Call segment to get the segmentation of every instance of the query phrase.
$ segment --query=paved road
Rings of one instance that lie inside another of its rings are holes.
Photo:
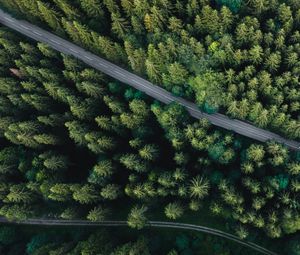
[[[149,221],[146,226],[150,227],[169,228],[189,230],[210,234],[224,238],[233,241],[256,251],[262,254],[271,255],[280,255],[276,253],[268,250],[262,247],[251,242],[244,241],[236,236],[227,233],[222,231],[202,226],[180,223],[167,222],[155,221]],[[15,222],[8,221],[5,217],[0,217],[0,222],[5,223],[9,223],[29,225],[59,226],[106,226],[111,227],[128,226],[126,221],[107,221],[95,222],[84,220],[66,220],[44,219],[28,219],[23,221]]]
[[[72,43],[44,30],[25,21],[15,19],[11,16],[0,9],[0,23],[37,41],[46,43],[56,50],[63,53],[74,56],[87,64],[112,77],[135,88],[160,101],[166,104],[168,104],[175,101],[184,106],[192,116],[198,119],[202,118],[206,118],[214,125],[226,129],[262,142],[273,140],[284,144],[288,147],[294,150],[300,150],[300,143],[296,141],[286,139],[272,132],[258,128],[252,125],[242,121],[228,118],[227,116],[218,113],[212,114],[208,114],[204,113],[198,109],[197,105],[186,100],[185,99],[176,97],[169,92],[132,73],[129,72],[95,55]]]

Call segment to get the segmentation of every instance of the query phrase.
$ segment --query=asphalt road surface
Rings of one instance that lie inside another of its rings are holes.
[[[236,236],[230,234],[219,230],[202,226],[194,225],[190,224],[169,222],[153,221],[149,221],[146,225],[148,227],[168,228],[188,230],[206,233],[221,237],[232,241],[254,250],[262,254],[271,255],[279,255],[279,254],[268,250],[262,247],[251,242],[244,241]],[[0,222],[5,223],[9,223],[29,225],[59,226],[102,226],[113,227],[128,226],[126,221],[107,221],[95,222],[84,220],[66,220],[44,219],[29,219],[22,221],[8,221],[5,217],[0,217]]]
[[[4,12],[0,8],[0,23],[33,39],[40,42],[46,43],[59,52],[73,56],[79,59],[98,70],[110,76],[143,92],[161,102],[168,104],[175,101],[184,106],[190,114],[192,116],[198,119],[203,118],[207,118],[212,124],[225,129],[230,130],[239,134],[256,140],[261,142],[265,142],[270,140],[274,140],[285,145],[291,149],[296,150],[300,150],[300,142],[286,139],[274,133],[254,126],[246,122],[235,119],[231,119],[224,115],[219,113],[211,114],[204,113],[200,111],[196,104],[190,102],[182,98],[176,97],[169,92],[130,72],[112,63],[93,54],[74,44],[25,21],[16,19]]]

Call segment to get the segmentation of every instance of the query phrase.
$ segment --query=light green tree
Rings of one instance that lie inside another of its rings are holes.
[[[127,221],[128,225],[133,228],[141,229],[145,226],[147,222],[147,218],[146,218],[145,214],[148,208],[147,207],[143,205],[144,206],[136,206],[132,208],[129,214]]]
[[[106,216],[107,218],[108,211],[109,210],[105,209],[101,206],[98,206],[94,208],[90,211],[89,212],[87,216],[87,219],[91,221],[99,222],[105,220]]]
[[[179,203],[175,202],[173,203],[169,203],[165,208],[165,215],[169,218],[174,220],[182,216],[183,212],[184,212],[182,207]]]
[[[193,178],[189,187],[190,191],[190,196],[196,198],[201,199],[208,195],[209,190],[210,186],[209,182],[206,178],[198,176],[197,176]]]

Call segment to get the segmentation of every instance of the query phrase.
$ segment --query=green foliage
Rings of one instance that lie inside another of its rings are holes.
[[[244,239],[247,238],[248,234],[249,234],[248,232],[244,227],[240,226],[236,229],[236,233],[237,235],[240,239]]]
[[[148,160],[155,160],[157,157],[159,153],[158,148],[154,145],[152,145],[148,144],[150,145],[145,145],[144,147],[139,150],[139,154],[143,159]]]
[[[295,255],[299,255],[300,253],[300,245],[298,240],[299,236],[299,235],[295,237],[288,243],[287,250],[288,254]]]
[[[203,213],[207,208],[213,215],[226,218],[228,224],[241,238],[252,237],[255,227],[260,229],[273,238],[298,230],[299,156],[274,142],[260,144],[214,128],[207,120],[193,121],[186,110],[180,104],[172,103],[166,106],[156,102],[149,107],[150,99],[144,94],[107,77],[72,57],[59,54],[44,44],[19,43],[22,39],[6,30],[0,28],[0,135],[1,139],[0,158],[0,214],[10,219],[22,219],[44,215],[53,215],[65,219],[78,219],[84,216],[93,221],[103,220],[108,208],[112,207],[111,216],[115,217],[119,202],[131,206],[134,201],[145,205],[132,208],[128,216],[128,225],[140,229],[147,223],[146,210],[150,212],[163,203],[167,207],[160,209],[171,219],[177,219],[187,213]],[[283,4],[276,1],[179,1],[175,4],[168,1],[102,1],[93,0],[69,1],[3,1],[9,6],[30,17],[69,37],[76,43],[147,78],[175,94],[196,101],[203,110],[209,113],[219,112],[228,113],[231,117],[250,120],[259,127],[273,129],[295,139],[299,138],[298,47],[300,37],[297,30],[299,5],[290,0]],[[104,248],[95,241],[101,235],[96,235],[74,247],[74,254],[84,254]],[[53,248],[53,254],[66,254],[65,250],[56,243],[48,241],[36,249],[37,254],[45,254]],[[183,253],[191,252],[192,241],[183,242]],[[132,247],[124,244],[119,250],[123,252],[131,251]],[[136,246],[147,247],[141,241]],[[143,253],[136,247],[138,254]]]
[[[152,110],[158,119],[159,122],[162,126],[163,127],[167,129],[178,126],[178,125],[186,123],[188,119],[188,113],[187,113],[185,108],[182,106],[176,103],[171,103],[163,109],[161,109],[161,107],[157,105],[152,105]]]
[[[90,211],[87,216],[87,219],[91,221],[102,221],[106,218],[107,212],[107,210],[102,208],[103,207],[99,206],[95,208]]]
[[[106,185],[106,186],[102,188],[100,193],[103,198],[106,199],[110,200],[114,200],[119,196],[120,192],[120,187],[117,185],[113,184],[110,184]]]
[[[300,228],[300,217],[299,215],[290,219],[285,219],[283,223],[283,230],[287,233],[289,234],[297,232]]]
[[[199,106],[203,107],[203,109],[208,111],[209,113],[218,111],[219,107],[222,106],[223,102],[222,87],[222,74],[218,73],[210,72],[208,72],[202,75],[199,75],[190,81],[191,86],[195,89],[196,93],[196,99]]]
[[[67,208],[60,214],[60,218],[67,220],[77,219],[79,217],[78,210],[79,209],[73,208]]]
[[[221,143],[217,143],[208,149],[209,157],[216,161],[223,164],[227,164],[232,160],[234,156],[234,152],[232,150],[225,148],[225,146]]]
[[[134,170],[137,172],[143,172],[147,171],[146,165],[139,159],[137,155],[133,154],[124,154],[120,159],[120,161],[126,168]]]
[[[101,18],[104,14],[101,3],[97,0],[81,0],[80,3],[83,9],[90,17],[97,18]]]
[[[181,205],[175,202],[176,203],[169,203],[165,208],[165,213],[167,217],[174,220],[182,216],[183,212],[183,209]]]
[[[5,245],[9,245],[14,243],[20,238],[17,233],[17,230],[15,228],[6,226],[2,226],[0,229],[0,242]]]
[[[68,184],[64,184],[58,183],[54,185],[50,188],[50,193],[48,196],[51,200],[58,201],[67,201],[71,199],[72,197],[72,192],[69,185]]]
[[[150,252],[149,247],[146,240],[143,238],[141,238],[136,241],[137,242],[132,243],[128,243],[122,246],[115,249],[111,255],[131,254],[150,255]]]
[[[33,215],[33,211],[30,207],[23,205],[19,205],[15,204],[17,205],[5,205],[0,208],[0,215],[5,217],[9,220],[14,221],[12,220],[20,221],[24,220],[28,218]]]
[[[228,7],[232,12],[237,13],[241,7],[241,6],[243,2],[243,0],[216,0],[216,3],[220,5],[224,5]]]
[[[190,187],[190,196],[193,197],[200,199],[201,199],[208,195],[208,193],[210,186],[208,180],[202,177],[198,176],[194,177],[191,182],[189,189]]]
[[[128,216],[127,222],[130,227],[134,228],[141,229],[145,226],[147,222],[147,218],[146,218],[145,214],[147,210],[147,207],[143,206],[136,206],[132,208]]]
[[[74,187],[74,191],[73,196],[74,200],[75,200],[82,204],[89,204],[94,203],[100,199],[100,195],[96,190],[94,186],[87,184],[80,187]]]
[[[42,233],[33,237],[29,243],[27,244],[26,253],[32,255],[30,254],[35,254],[35,251],[39,249],[40,247],[44,245],[50,241],[50,237],[47,235]]]

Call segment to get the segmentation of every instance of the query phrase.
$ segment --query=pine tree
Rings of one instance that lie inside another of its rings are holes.
[[[18,184],[16,185],[12,185],[9,190],[9,193],[7,194],[7,198],[9,202],[20,203],[29,204],[33,202],[34,200],[34,194],[23,184]]]
[[[31,121],[24,121],[26,122],[22,122],[11,124],[8,128],[8,129],[4,134],[7,139],[16,144],[22,144],[28,147],[35,148],[36,148],[40,147],[40,143],[33,138],[42,130],[42,128],[37,122]]]
[[[5,95],[16,94],[21,92],[22,91],[21,88],[17,82],[17,81],[11,78],[0,78],[0,94]]]
[[[61,20],[61,22],[65,31],[75,43],[81,44],[82,43],[80,37],[80,36],[77,30],[74,26],[74,24],[70,21],[69,21],[63,17]]]
[[[0,151],[0,172],[1,174],[5,174],[12,173],[16,171],[18,167],[19,161],[18,157],[22,157],[22,150],[21,150],[17,147],[6,147]]]
[[[127,23],[126,19],[122,18],[120,14],[118,13],[113,13],[111,14],[112,24],[112,31],[115,32],[116,35],[121,38],[124,38],[126,34],[128,31],[128,21]]]
[[[202,9],[200,15],[196,15],[195,20],[195,27],[196,31],[202,34],[208,34],[206,33],[214,34],[218,32],[219,32],[220,26],[220,18],[218,14],[218,11],[213,9],[208,5],[205,5]]]
[[[120,193],[120,187],[117,185],[113,184],[110,184],[106,185],[106,186],[102,188],[100,193],[101,195],[104,199],[113,200],[117,199]]]
[[[89,120],[95,117],[99,104],[97,100],[91,98],[87,98],[83,100],[80,99],[80,98],[72,96],[68,96],[67,99],[70,106],[70,110],[72,113],[74,115],[80,119],[83,120]]]
[[[37,134],[39,135],[34,135],[33,138],[39,145],[39,146],[44,145],[58,145],[62,143],[62,140],[58,136],[51,134]]]
[[[255,120],[255,124],[256,124],[260,127],[264,128],[265,127],[269,124],[269,114],[268,110],[264,109],[265,110],[262,110]]]
[[[147,167],[146,166],[137,156],[138,155],[132,154],[126,154],[120,157],[120,162],[127,168],[133,170],[137,172],[143,172],[147,171]]]
[[[104,17],[104,13],[102,3],[98,0],[80,0],[80,4],[82,8],[87,14],[90,17],[100,19]]]
[[[41,14],[43,18],[52,29],[56,31],[61,33],[63,30],[60,23],[60,19],[59,15],[56,11],[51,8],[49,4],[41,2],[42,1],[37,1],[37,4],[39,11]]]
[[[101,98],[104,94],[105,90],[101,85],[87,81],[84,82],[75,84],[77,85],[76,86],[80,92],[81,92],[87,95],[88,96],[96,98]]]
[[[37,47],[43,55],[49,58],[52,58],[59,59],[59,53],[53,49],[47,44],[43,43],[39,43],[38,42]]]
[[[187,70],[180,64],[176,62],[175,62],[168,67],[168,75],[163,75],[163,79],[164,83],[168,84],[181,85],[185,84],[186,80],[187,80],[188,74]]]
[[[47,168],[51,170],[58,170],[65,169],[68,167],[69,163],[68,159],[66,156],[57,154],[57,153],[50,151],[44,153],[39,155],[39,158],[43,159],[43,165]]]
[[[104,96],[103,99],[103,100],[108,107],[110,108],[113,113],[123,113],[125,110],[126,109],[124,104],[120,101],[119,101],[112,97],[108,96]]]
[[[167,217],[174,220],[182,216],[183,212],[183,209],[181,205],[175,202],[176,203],[169,203],[165,208],[165,213]]]
[[[167,17],[167,13],[163,13],[163,11],[158,8],[155,5],[150,8],[151,16],[150,14],[153,24],[156,30],[158,28],[163,28],[163,26],[166,22]]]
[[[300,123],[299,121],[295,121],[293,120],[288,123],[287,122],[286,128],[287,134],[291,137],[296,138],[300,137]]]
[[[60,127],[64,126],[65,123],[71,119],[71,114],[67,112],[63,114],[53,114],[41,116],[38,116],[37,118],[39,122],[47,126],[54,127]]]
[[[63,202],[68,201],[70,201],[72,198],[72,192],[69,185],[61,183],[62,184],[57,184],[53,185],[50,189],[50,193],[48,197],[52,200],[57,201]]]
[[[55,82],[44,82],[43,85],[44,86],[46,91],[53,99],[58,100],[67,104],[68,100],[67,98],[73,95],[73,91],[71,89],[64,87],[59,84]]]
[[[82,204],[91,204],[96,202],[100,200],[100,196],[99,192],[97,192],[95,187],[94,186],[89,184],[86,184],[81,187],[75,189],[73,195],[74,200],[77,201]]]
[[[147,144],[149,145],[146,145],[142,148],[139,150],[139,154],[143,159],[151,161],[155,160],[158,156],[159,152],[157,146],[152,144]]]
[[[91,221],[99,222],[105,220],[106,216],[107,216],[108,210],[103,208],[102,206],[97,206],[99,207],[96,207],[89,212],[87,216],[87,219]]]
[[[78,217],[78,210],[77,208],[69,207],[70,208],[66,208],[60,215],[60,218],[67,220],[77,219]]]
[[[144,17],[144,23],[145,27],[147,30],[147,31],[151,33],[152,32],[154,32],[154,26],[152,18],[150,14],[146,13]]]
[[[281,58],[281,56],[279,52],[274,52],[276,53],[271,53],[267,58],[265,64],[266,68],[271,72],[273,72],[277,70],[280,66]]]
[[[35,16],[39,13],[38,10],[38,6],[37,1],[33,0],[27,0],[25,1],[17,1],[17,2],[18,7],[23,11],[21,12],[26,13],[30,14],[29,17],[31,16],[31,18]]]
[[[247,237],[249,234],[246,228],[240,225],[240,226],[237,227],[236,232],[236,233],[240,239],[244,239],[247,238]]]
[[[106,116],[99,116],[95,118],[95,120],[98,126],[102,129],[106,131],[109,131],[113,129],[113,124],[110,118]]]
[[[263,58],[263,50],[261,46],[257,45],[253,46],[249,51],[249,56],[250,62],[251,60],[253,64],[260,64],[262,62]]]
[[[253,161],[258,163],[262,161],[264,157],[265,153],[264,149],[262,145],[256,145],[254,144],[250,146],[247,151],[247,156],[248,160]]]
[[[210,185],[208,181],[208,180],[203,177],[198,176],[194,178],[193,178],[190,185],[189,190],[190,188],[190,196],[193,197],[201,199],[208,195],[208,190],[209,192]]]
[[[298,175],[300,172],[300,164],[295,162],[293,162],[288,165],[288,169],[287,169],[290,174],[294,175]]]
[[[68,0],[54,0],[54,2],[56,5],[58,7],[64,12],[68,19],[73,20],[80,17],[80,16],[77,11],[72,5],[68,3]]]
[[[141,229],[145,226],[147,222],[147,218],[146,218],[145,214],[147,210],[147,207],[143,206],[136,206],[132,208],[129,214],[127,222],[130,227],[134,228]]]
[[[114,172],[114,169],[113,164],[111,160],[101,160],[94,166],[93,170],[97,175],[105,177],[111,176]]]
[[[31,216],[32,216],[33,212],[33,210],[29,207],[25,205],[21,205],[15,204],[17,205],[5,205],[0,208],[0,215],[1,215],[5,217],[9,220],[14,221],[21,221],[25,220]]]
[[[22,95],[21,93],[21,98],[27,103],[31,105],[37,110],[41,112],[48,113],[52,112],[53,110],[54,104],[52,100],[47,96],[42,96],[38,94],[33,94],[23,93]]]
[[[148,59],[147,58],[145,63],[147,74],[152,81],[158,83],[161,81],[161,76],[159,70],[159,66],[157,65],[152,61]]]
[[[70,138],[72,138],[75,142],[77,144],[81,146],[86,145],[87,143],[85,136],[90,130],[88,126],[85,124],[78,121],[73,121],[69,122],[66,122],[65,125],[68,129]]]

